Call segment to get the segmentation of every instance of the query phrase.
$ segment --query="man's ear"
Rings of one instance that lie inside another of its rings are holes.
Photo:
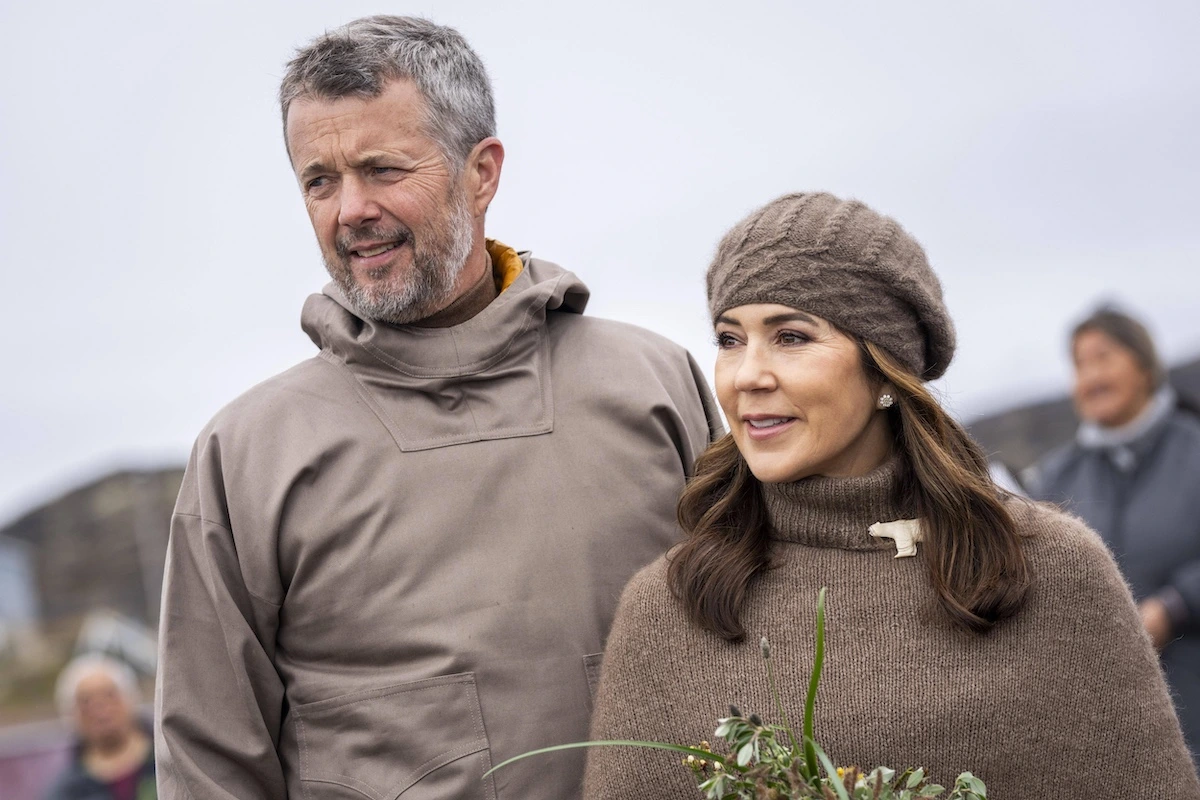
[[[466,164],[468,199],[471,205],[472,215],[478,217],[485,213],[497,191],[505,154],[503,144],[496,137],[488,137],[476,145],[468,157]]]

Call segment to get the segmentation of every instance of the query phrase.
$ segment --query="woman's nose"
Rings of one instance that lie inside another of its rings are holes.
[[[776,388],[776,381],[772,370],[769,356],[756,346],[748,346],[744,352],[735,374],[734,385],[738,391],[757,391],[770,390]]]

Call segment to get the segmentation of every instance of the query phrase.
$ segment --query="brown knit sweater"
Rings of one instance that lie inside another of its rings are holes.
[[[708,739],[730,703],[778,724],[760,655],[759,637],[768,636],[783,703],[791,721],[799,726],[813,652],[816,596],[827,585],[827,657],[816,709],[816,738],[836,763],[867,768],[925,766],[935,780],[949,786],[962,770],[971,770],[987,783],[991,799],[1200,798],[1200,788],[1153,651],[1126,586],[1100,539],[1079,521],[1047,506],[1011,502],[1036,576],[1025,608],[985,636],[958,631],[938,606],[922,558],[894,558],[894,545],[866,534],[872,522],[900,519],[894,462],[860,479],[811,479],[762,489],[777,532],[770,570],[753,585],[742,614],[747,641],[733,645],[693,625],[667,587],[665,557],[639,572],[625,590],[608,643],[592,729],[592,739],[644,739],[692,745]],[[693,779],[675,753],[607,747],[590,749],[583,797],[589,799],[700,798]]]

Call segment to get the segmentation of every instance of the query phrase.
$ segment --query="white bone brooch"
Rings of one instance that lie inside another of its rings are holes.
[[[877,522],[869,527],[869,533],[872,537],[893,539],[897,550],[896,558],[915,556],[917,552],[916,543],[923,540],[919,520],[898,520],[891,522]]]

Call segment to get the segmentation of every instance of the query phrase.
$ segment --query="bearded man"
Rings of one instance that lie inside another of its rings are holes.
[[[499,183],[505,152],[495,133],[490,83],[477,56],[457,32],[420,19],[372,16],[315,39],[289,63],[280,93],[288,153],[332,283],[305,303],[301,325],[319,349],[317,355],[244,394],[220,412],[197,438],[173,519],[164,592],[156,705],[160,796],[164,798],[562,798],[578,795],[583,751],[562,752],[484,776],[489,767],[528,749],[585,738],[602,646],[625,580],[676,540],[675,503],[695,458],[720,426],[703,379],[685,350],[639,328],[582,316],[589,292],[573,273],[484,237],[485,214]]]

